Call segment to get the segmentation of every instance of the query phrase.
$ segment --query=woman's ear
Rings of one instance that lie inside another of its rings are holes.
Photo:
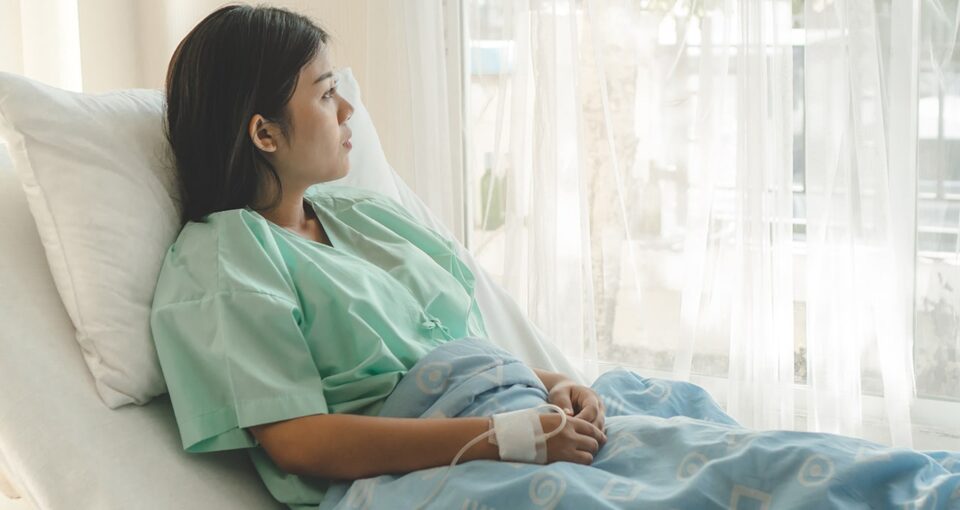
[[[261,150],[270,153],[277,151],[277,136],[278,132],[275,125],[259,114],[255,114],[251,119],[248,128],[249,135],[254,145]]]

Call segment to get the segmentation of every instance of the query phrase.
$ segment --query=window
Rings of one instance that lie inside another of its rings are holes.
[[[601,361],[669,372],[675,353],[670,347],[680,341],[680,315],[688,202],[701,169],[694,157],[701,148],[690,130],[702,84],[700,74],[703,3],[649,0],[638,3],[630,23],[653,23],[656,35],[645,59],[638,59],[627,37],[621,47],[605,45],[603,54],[614,134],[632,203],[645,205],[631,209],[629,221],[646,305],[635,307],[635,292],[619,263],[624,246],[603,231],[619,227],[609,161],[603,160],[607,145],[600,98],[589,97],[581,107],[590,160],[591,221],[598,314],[597,330]],[[928,43],[933,59],[921,57],[919,83],[915,328],[914,356],[918,396],[923,399],[960,401],[960,57],[951,44]],[[505,193],[511,158],[507,157],[512,102],[501,84],[512,77],[517,59],[508,13],[508,0],[464,0],[464,18],[466,122],[470,133],[466,147],[473,253],[494,277],[503,278]],[[803,268],[806,237],[804,50],[803,1],[793,1],[791,44],[793,73],[793,231],[795,268]],[[707,266],[705,278],[715,279],[701,299],[705,303],[698,343],[710,344],[693,358],[693,371],[704,376],[727,377],[729,357],[730,318],[722,305],[731,287],[730,275]],[[708,242],[732,243],[735,185],[729,172],[714,181],[720,185]],[[795,269],[794,302],[795,382],[806,384],[805,300],[802,270]],[[862,387],[866,395],[881,395],[883,390],[874,346],[864,349]],[[644,66],[653,62],[670,71],[671,88],[661,97],[647,99],[643,75],[659,71]],[[891,30],[891,0],[876,0],[881,33]],[[593,37],[579,1],[577,19],[584,40]],[[951,41],[951,35],[926,26],[920,32],[933,34],[933,41]],[[730,90],[729,104],[736,104],[735,87],[723,82],[711,85]],[[639,119],[655,119],[657,132],[639,125]],[[727,80],[735,80],[737,60],[731,57]],[[654,151],[644,137],[656,137],[659,144]],[[736,123],[724,121],[720,129],[728,130]],[[735,52],[737,48],[714,48],[710,50]],[[736,132],[725,131],[722,136],[736,138]],[[638,151],[648,151],[644,158],[637,158]],[[724,113],[735,116],[735,108]]]

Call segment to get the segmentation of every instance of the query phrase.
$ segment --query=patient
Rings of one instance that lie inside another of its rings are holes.
[[[317,505],[323,500],[326,480],[349,480],[447,465],[467,442],[490,429],[489,417],[419,419],[378,417],[378,410],[407,371],[434,347],[458,338],[487,335],[473,291],[473,274],[455,254],[452,241],[423,225],[392,199],[353,187],[329,184],[349,172],[351,105],[337,93],[337,72],[330,55],[328,34],[305,17],[282,9],[231,5],[218,10],[201,21],[177,47],[166,77],[166,129],[180,179],[184,226],[165,257],[153,304],[151,326],[185,449],[192,453],[247,448],[263,481],[276,499],[291,506]],[[553,402],[569,412],[561,433],[547,440],[547,462],[591,463],[604,441],[604,406],[593,389],[577,384],[563,374],[534,369]],[[499,460],[497,446],[483,440],[465,452],[460,462],[480,459]],[[544,432],[561,426],[560,414],[542,414],[540,420]]]
[[[304,17],[275,7],[226,6],[201,21],[177,47],[168,69],[166,127],[181,185],[184,226],[164,259],[152,307],[151,328],[185,450],[196,453],[245,448],[272,496],[292,508],[413,508],[435,484],[433,467],[445,467],[466,447],[449,486],[432,508],[960,508],[960,454],[895,449],[860,439],[821,433],[747,430],[725,413],[702,388],[690,383],[647,378],[628,370],[606,371],[588,388],[561,374],[533,369],[490,342],[474,293],[474,275],[456,253],[456,242],[426,227],[392,198],[334,182],[349,172],[351,105],[340,96],[326,33]],[[534,408],[547,400],[568,413],[533,415],[526,427],[559,432],[540,445],[534,462],[503,462],[517,459],[482,437],[505,412]]]

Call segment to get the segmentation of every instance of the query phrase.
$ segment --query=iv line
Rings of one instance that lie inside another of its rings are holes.
[[[445,483],[450,471],[456,464],[462,455],[473,445],[495,432],[495,429],[491,427],[489,430],[471,440],[458,452],[451,463],[447,468],[445,474],[432,494],[415,509],[422,510],[431,501],[435,498]],[[555,429],[548,433],[544,433],[535,439],[542,439],[545,441],[561,432],[565,426],[567,421],[567,415],[561,408],[553,404],[547,404],[545,403],[529,409],[534,410],[544,407],[547,407],[558,412],[561,416],[561,424]]]

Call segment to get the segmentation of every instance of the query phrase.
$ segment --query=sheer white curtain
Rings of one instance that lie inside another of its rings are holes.
[[[24,3],[20,0],[0,0],[0,70],[22,74],[69,90],[82,91],[82,83],[79,34],[79,18],[76,0],[44,0]]]
[[[706,386],[738,421],[750,427],[796,429],[850,434],[901,446],[913,446],[917,428],[946,430],[952,422],[935,417],[954,412],[960,393],[957,328],[935,336],[927,335],[914,309],[927,291],[917,287],[924,250],[916,244],[925,220],[918,218],[918,118],[922,124],[917,80],[928,60],[947,95],[958,93],[952,48],[957,35],[957,3],[868,0],[745,0],[632,2],[624,0],[467,0],[470,140],[467,147],[476,202],[474,250],[538,325],[591,377],[620,364],[650,375],[695,381]],[[927,390],[925,416],[918,415],[914,351],[924,343],[940,348],[947,387]],[[955,197],[939,211],[938,235],[949,236],[937,250],[940,278],[957,278],[956,220]],[[959,112],[940,107],[939,122],[956,123]],[[953,160],[947,159],[940,177],[949,190]],[[960,309],[960,293],[944,294],[950,309]]]
[[[388,159],[408,184],[444,222],[454,235],[463,240],[462,178],[463,174],[458,132],[452,129],[452,112],[459,112],[459,96],[453,97],[450,91],[458,89],[457,34],[449,32],[448,16],[455,16],[453,2],[411,2],[404,0],[368,0],[365,63],[367,88],[364,92],[365,101],[378,128],[384,138],[384,148]]]
[[[880,36],[874,1],[845,0],[816,9],[809,4],[805,12],[807,40],[805,54],[806,147],[807,283],[807,350],[809,378],[808,423],[816,429],[847,434],[862,434],[863,421],[861,375],[868,367],[861,360],[861,353],[876,353],[875,370],[879,371],[892,443],[907,446],[911,444],[909,402],[914,393],[912,362],[912,332],[901,312],[907,301],[900,298],[913,290],[902,283],[912,283],[913,259],[897,261],[896,243],[908,241],[894,236],[891,194],[905,192],[891,188],[887,152],[901,140],[887,137],[884,102],[917,102],[915,97],[890,97],[884,89],[884,73],[911,72],[907,69],[881,69]],[[916,178],[916,159],[892,170]],[[916,39],[889,43],[917,45]]]
[[[577,54],[582,50],[577,43],[577,29],[571,4],[562,2],[538,5],[530,9],[521,2],[507,2],[506,7],[516,51],[516,73],[510,82],[502,79],[501,87],[509,87],[509,116],[505,115],[506,108],[499,104],[497,123],[506,133],[498,133],[492,163],[496,172],[511,168],[506,174],[506,220],[504,232],[508,253],[504,254],[503,285],[525,309],[529,318],[577,364],[579,369],[592,381],[597,369],[586,360],[596,359],[593,329],[594,325],[592,280],[589,265],[590,256],[589,226],[583,213],[587,208],[582,171],[585,154],[581,143],[583,126],[580,120]]]
[[[135,0],[0,0],[0,70],[20,74],[67,90],[95,93],[121,88],[144,87],[161,88],[168,61],[177,43],[195,23],[218,6],[221,2],[178,0],[155,1]]]

